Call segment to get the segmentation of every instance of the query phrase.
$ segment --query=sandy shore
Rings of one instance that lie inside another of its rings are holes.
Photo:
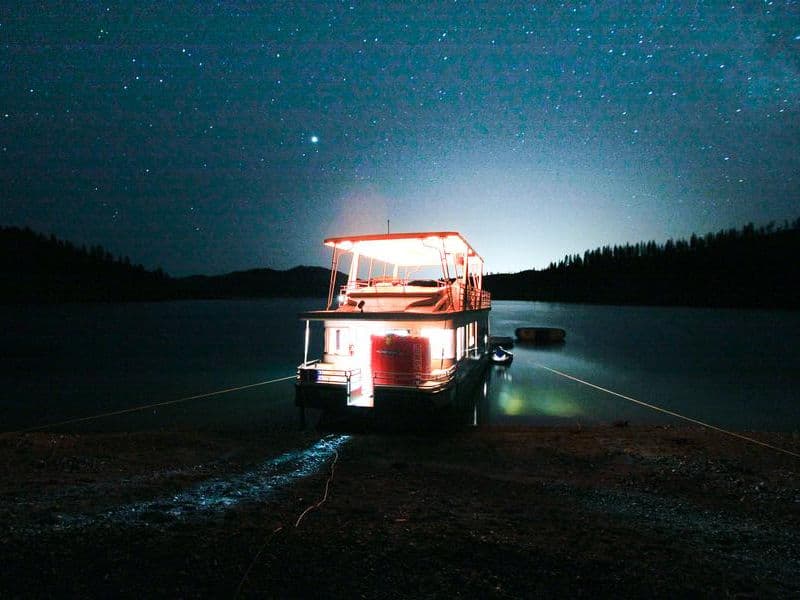
[[[527,597],[538,595],[797,597],[800,586],[800,460],[712,432],[690,428],[601,426],[581,429],[475,430],[424,435],[396,434],[322,435],[311,432],[159,432],[128,434],[44,433],[0,437],[0,597],[77,596],[182,597],[215,596],[305,597]],[[752,434],[757,438],[800,453],[798,434]],[[299,514],[322,497],[334,458],[336,462],[327,501],[294,525]]]

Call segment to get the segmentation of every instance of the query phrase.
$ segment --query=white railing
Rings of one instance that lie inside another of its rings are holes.
[[[453,310],[457,311],[487,309],[491,308],[491,296],[489,292],[471,286],[465,287],[459,283],[449,284],[438,280],[437,286],[414,286],[415,281],[393,280],[377,281],[373,280],[361,280],[342,286],[339,291],[339,298],[344,300],[342,304],[349,302],[355,306],[355,299],[350,300],[350,294],[358,294],[356,298],[367,298],[361,294],[367,293],[371,296],[379,297],[383,294],[396,296],[401,292],[409,292],[420,293],[416,288],[421,287],[429,288],[431,295],[446,289],[447,293],[435,307],[434,311],[445,310]]]
[[[447,386],[454,380],[456,372],[456,366],[454,365],[445,370],[433,373],[427,372],[404,372],[382,371],[373,371],[373,385],[377,387],[382,386],[415,388],[429,390],[433,391]]]
[[[318,360],[314,360],[300,365],[297,369],[297,380],[300,385],[309,384],[319,384],[342,385],[346,386],[348,395],[353,389],[358,389],[361,385],[361,369],[332,369],[322,367]]]

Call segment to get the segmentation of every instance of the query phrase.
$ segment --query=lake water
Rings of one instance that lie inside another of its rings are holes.
[[[544,365],[616,392],[723,427],[745,430],[800,430],[800,312],[599,306],[571,304],[494,301],[491,316],[492,334],[509,336],[520,325],[558,326],[567,330],[567,343],[552,348],[516,346],[514,364],[508,369],[493,368],[489,379],[486,415],[491,424],[587,425],[622,420],[634,423],[670,422],[674,419],[552,373]],[[0,349],[0,432],[141,405],[151,404],[292,375],[302,356],[303,324],[295,318],[299,311],[320,307],[318,299],[269,299],[260,300],[3,307]],[[294,428],[293,383],[289,381],[80,424],[81,429],[123,429],[143,427],[235,427]],[[319,352],[318,334],[311,356]]]

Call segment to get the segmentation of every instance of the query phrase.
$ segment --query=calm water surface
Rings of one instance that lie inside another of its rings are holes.
[[[542,368],[542,364],[617,392],[721,426],[742,429],[794,430],[800,428],[800,312],[594,306],[568,304],[495,301],[490,322],[495,335],[510,335],[521,325],[561,326],[568,331],[566,344],[548,348],[515,346],[515,363],[508,369],[493,368],[488,385],[488,421],[497,424],[586,424],[628,419],[631,423],[672,421],[667,417],[554,374]],[[247,301],[195,301],[143,304],[84,305],[7,307],[3,310],[0,371],[0,431],[169,400],[291,375],[302,358],[303,325],[295,314],[321,305],[318,299],[271,299]],[[287,428],[295,426],[292,381],[91,422],[82,426],[100,429],[139,427],[249,426]]]
[[[563,327],[567,332],[566,344],[551,348],[515,346],[515,361],[506,374],[495,371],[491,383],[491,420],[497,423],[559,422],[605,422],[625,419],[633,423],[674,421],[674,419],[553,374],[535,365],[542,364],[630,397],[726,428],[766,430],[792,430],[800,428],[800,312],[644,307],[627,307],[525,302],[495,302],[491,324],[495,335],[512,335],[519,323]]]

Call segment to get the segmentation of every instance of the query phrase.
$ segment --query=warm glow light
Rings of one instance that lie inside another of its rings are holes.
[[[541,415],[549,417],[572,418],[577,417],[583,414],[582,408],[569,399],[552,392],[543,391],[524,396],[520,390],[502,389],[498,395],[498,405],[504,414],[511,416],[518,416],[523,415],[528,416]]]
[[[449,232],[424,232],[419,233],[376,234],[343,238],[330,238],[324,243],[344,251],[351,251],[363,257],[399,266],[437,266],[441,264],[441,252],[461,257],[468,256],[472,270],[482,270],[482,260],[460,234]]]
[[[498,399],[498,403],[504,414],[514,416],[524,414],[524,400],[518,395],[514,395],[506,393],[502,393]]]
[[[378,260],[390,264],[404,266],[433,265],[439,265],[441,261],[438,249],[423,245],[421,239],[401,239],[397,240],[364,240],[355,242],[355,249],[360,255]]]
[[[433,360],[445,358],[454,358],[455,353],[453,341],[454,335],[452,330],[437,328],[421,328],[421,336],[426,337],[430,340],[430,353]]]
[[[405,329],[387,329],[384,335],[394,335],[399,337],[403,337],[408,336],[410,335],[409,331]]]

